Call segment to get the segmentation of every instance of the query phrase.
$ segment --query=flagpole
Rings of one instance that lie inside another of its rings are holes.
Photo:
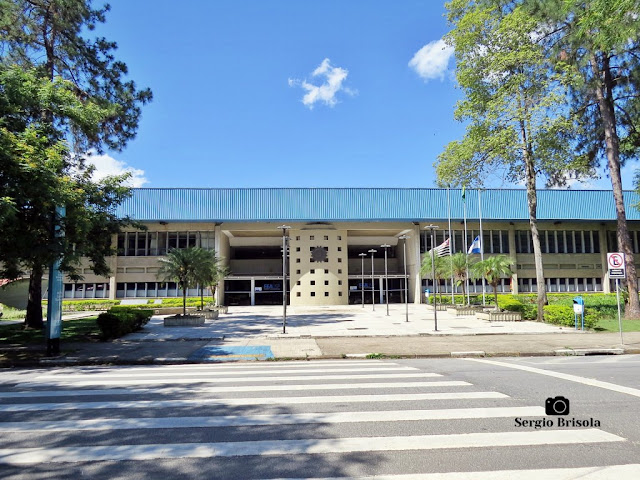
[[[484,241],[482,223],[481,197],[481,189],[478,189],[478,203],[479,217],[480,239],[480,249],[481,261],[484,261]],[[483,299],[482,301],[484,307],[485,305],[485,279],[483,274],[482,279],[482,291]]]
[[[468,279],[469,275],[468,270],[468,255],[467,232],[467,223],[466,208],[466,204],[465,191],[467,187],[463,186],[462,191],[463,208],[464,228],[464,237],[465,235],[464,241],[465,249],[464,247],[465,257],[465,269],[466,275],[465,281],[467,301],[467,305],[471,304],[470,303],[469,290],[469,283]]]
[[[451,215],[450,192],[450,188],[448,185],[447,190],[448,219],[449,243],[449,250],[450,264],[451,262],[452,252],[453,246],[451,224]],[[451,269],[451,304],[453,305],[455,304],[454,295],[455,286],[454,285],[454,279],[453,272]]]

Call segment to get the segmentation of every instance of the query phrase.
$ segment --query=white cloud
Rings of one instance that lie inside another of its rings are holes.
[[[443,80],[447,71],[449,61],[454,52],[454,48],[448,45],[441,39],[429,43],[423,46],[413,57],[408,64],[418,75],[426,81],[428,80],[437,79]]]
[[[315,104],[319,102],[332,107],[338,103],[337,96],[338,92],[343,92],[352,95],[356,95],[355,91],[345,86],[344,83],[348,76],[348,70],[340,67],[331,66],[330,59],[325,58],[317,68],[312,72],[312,76],[322,82],[319,85],[303,80],[288,78],[288,85],[291,87],[300,86],[307,92],[302,99],[302,103],[312,109]]]
[[[100,155],[90,154],[85,157],[85,163],[94,165],[96,167],[92,178],[95,180],[99,180],[107,176],[114,175],[121,175],[125,173],[130,173],[131,175],[126,184],[131,187],[138,188],[149,182],[144,176],[145,172],[143,170],[134,168],[128,165],[124,162],[105,154]]]

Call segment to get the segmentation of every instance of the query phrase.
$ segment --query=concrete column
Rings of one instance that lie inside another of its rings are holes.
[[[230,246],[229,239],[225,233],[222,230],[220,225],[216,225],[214,232],[214,242],[216,255],[219,259],[222,266],[229,267]],[[225,282],[223,278],[217,286],[216,295],[216,305],[225,305],[224,291],[225,293]]]
[[[517,265],[516,240],[516,234],[515,225],[509,225],[508,234],[508,238],[509,256],[512,262],[512,269],[513,273],[511,282],[512,286],[512,294],[518,294],[519,292],[518,282]]]
[[[251,305],[254,306],[255,304],[255,278],[253,277],[251,277],[250,294],[251,301]]]
[[[117,285],[115,276],[110,276],[109,279],[109,300],[115,300],[116,298],[116,291]]]
[[[414,225],[407,247],[407,264],[409,283],[409,301],[411,301],[411,292],[413,292],[413,303],[418,304],[422,303],[421,284],[420,268],[421,264],[420,251],[420,237],[421,231],[419,225]]]
[[[606,226],[601,225],[598,231],[599,239],[602,270],[601,276],[602,280],[603,293],[611,293],[610,282],[608,270],[607,259],[607,241]]]

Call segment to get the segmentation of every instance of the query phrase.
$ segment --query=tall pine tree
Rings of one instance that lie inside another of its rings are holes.
[[[108,270],[105,256],[111,253],[111,236],[123,224],[113,216],[113,207],[127,195],[128,190],[121,185],[123,178],[112,178],[98,185],[91,181],[91,169],[84,166],[83,155],[93,149],[100,152],[107,148],[120,150],[135,136],[143,105],[152,99],[150,89],[137,89],[134,82],[126,79],[127,67],[113,56],[117,45],[102,38],[86,38],[83,33],[93,31],[98,23],[104,22],[109,5],[94,10],[91,0],[0,0],[0,60],[6,69],[16,65],[30,78],[23,78],[22,87],[43,90],[42,79],[50,83],[55,94],[34,106],[39,110],[13,114],[17,122],[6,127],[5,141],[12,142],[12,134],[28,134],[38,148],[33,150],[14,149],[10,164],[22,168],[27,165],[36,169],[49,183],[42,183],[41,197],[24,197],[18,202],[3,193],[2,216],[16,232],[31,233],[37,242],[13,247],[13,258],[5,269],[26,266],[31,268],[26,325],[37,328],[42,327],[41,286],[44,271],[52,255],[63,257],[63,268],[76,279],[79,255],[88,255],[97,274],[105,274]],[[6,183],[6,191],[17,186],[22,176],[0,171],[0,180]],[[52,235],[57,224],[65,230],[66,246],[57,244]],[[67,219],[56,218],[55,207],[63,204],[67,207]],[[19,103],[28,101],[27,97],[16,98],[6,106],[20,110]],[[52,176],[69,180],[65,183],[52,181]],[[11,116],[3,112],[3,123],[9,122]],[[74,107],[78,113],[72,115],[65,107]],[[54,149],[58,154],[53,156],[47,150]],[[24,129],[20,132],[20,121],[24,123]],[[8,257],[6,248],[1,255]]]

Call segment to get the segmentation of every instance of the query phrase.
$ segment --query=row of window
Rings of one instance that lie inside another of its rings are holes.
[[[123,282],[117,283],[116,292],[116,298],[143,297],[180,297],[184,294],[176,282]],[[191,288],[187,290],[187,296],[199,296],[201,291],[197,288]],[[204,294],[209,295],[209,290],[205,289]]]
[[[483,230],[483,245],[484,253],[492,253],[496,254],[501,253],[509,253],[508,231],[500,230]],[[480,234],[479,230],[474,230],[468,229],[465,241],[464,230],[452,230],[450,246],[452,253],[462,252],[466,252],[476,237]],[[431,232],[427,231],[422,231],[420,238],[420,250],[421,254],[425,253],[435,247],[437,247],[446,241],[449,237],[449,231],[446,229],[434,231],[434,238],[432,246]]]
[[[603,292],[602,279],[598,277],[591,278],[545,278],[547,292]],[[524,293],[537,292],[537,282],[535,278],[518,278],[518,289],[520,293]],[[462,286],[452,288],[450,280],[441,280],[439,283],[438,291],[444,293],[453,293],[462,294]],[[497,287],[498,293],[509,293],[512,291],[510,278],[501,279]],[[482,281],[478,279],[473,280],[469,280],[469,293],[474,294],[482,293]],[[433,281],[427,279],[422,282],[424,288],[429,288],[433,293]],[[485,283],[485,292],[489,293],[493,293],[493,288],[489,285]]]
[[[117,254],[120,256],[151,256],[164,255],[170,250],[176,248],[200,247],[207,249],[214,249],[215,231],[202,231],[188,232],[125,232],[118,234],[117,245]]]
[[[599,231],[595,230],[579,231],[567,230],[539,230],[541,249],[543,254],[552,253],[600,253]],[[516,232],[516,253],[534,253],[531,230],[520,230]]]

